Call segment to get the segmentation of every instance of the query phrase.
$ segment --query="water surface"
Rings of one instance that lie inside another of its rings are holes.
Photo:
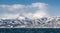
[[[60,28],[0,28],[0,33],[60,33]]]

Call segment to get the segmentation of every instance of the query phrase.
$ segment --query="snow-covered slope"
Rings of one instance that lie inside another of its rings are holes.
[[[56,27],[60,27],[60,17],[45,17],[32,19],[33,18],[23,17],[17,17],[19,18],[11,19],[0,19],[0,28],[45,28],[43,27],[50,28],[51,27],[52,28]]]

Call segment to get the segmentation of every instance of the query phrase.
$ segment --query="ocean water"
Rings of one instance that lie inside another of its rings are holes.
[[[60,28],[0,28],[0,33],[60,33]]]

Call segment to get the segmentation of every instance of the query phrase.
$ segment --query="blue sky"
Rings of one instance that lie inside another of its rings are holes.
[[[49,5],[47,7],[49,8],[47,10],[49,11],[47,11],[49,15],[56,16],[60,16],[60,0],[0,0],[0,6],[1,4],[0,9],[0,14],[3,14],[14,13],[9,10],[7,10],[1,7],[3,5],[10,5],[8,6],[12,5],[17,4],[28,6],[26,5],[31,5],[33,3],[44,3]],[[36,9],[37,8],[32,9],[34,8],[30,8],[30,9],[33,13]],[[28,12],[29,11],[30,12],[28,8],[28,11],[25,11]],[[17,12],[18,14],[21,10],[18,12]],[[45,12],[45,11],[44,10],[44,12]],[[16,13],[16,12],[15,11],[15,13]]]
[[[37,2],[42,2],[47,3],[54,6],[55,5],[60,5],[59,2],[60,4],[60,0],[0,0],[0,4],[29,4]]]

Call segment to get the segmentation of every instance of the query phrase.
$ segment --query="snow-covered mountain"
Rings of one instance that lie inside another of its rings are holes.
[[[43,27],[50,28],[51,27],[52,28],[56,27],[60,27],[60,17],[47,17],[37,18],[31,19],[33,18],[23,17],[18,17],[14,19],[3,19],[5,18],[0,19],[0,28],[45,28]]]

